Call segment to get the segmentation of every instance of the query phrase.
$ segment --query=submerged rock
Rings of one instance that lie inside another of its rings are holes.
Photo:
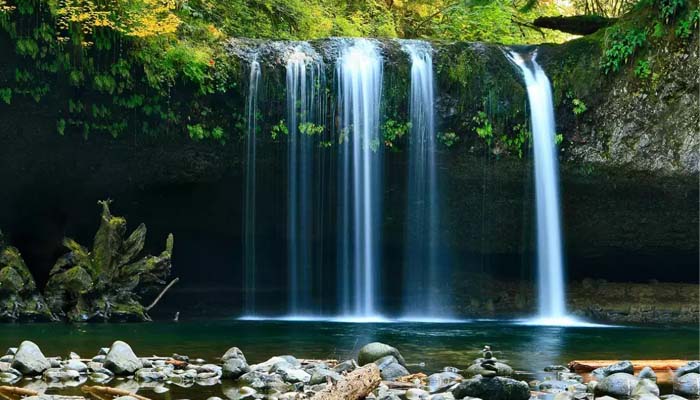
[[[395,348],[386,344],[378,342],[373,342],[362,347],[359,352],[357,357],[359,366],[363,366],[376,361],[386,356],[390,355],[395,357],[399,364],[405,366],[406,364],[404,359],[398,350]]]
[[[14,357],[11,366],[15,369],[26,375],[38,375],[42,373],[46,370],[51,367],[51,363],[49,361],[43,354],[38,346],[34,343],[30,341],[23,341],[20,345],[18,350]]]
[[[143,367],[141,360],[136,355],[127,343],[118,340],[113,343],[104,361],[104,367],[115,373],[117,375],[130,375]]]
[[[496,377],[492,378],[474,378],[466,380],[458,385],[453,394],[456,398],[461,399],[467,397],[476,397],[491,400],[528,400],[530,397],[530,391],[528,386],[525,382],[503,377]]]

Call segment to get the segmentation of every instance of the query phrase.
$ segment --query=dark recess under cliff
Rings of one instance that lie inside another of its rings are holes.
[[[85,139],[76,134],[58,135],[55,131],[56,117],[48,99],[39,104],[18,97],[11,107],[0,107],[0,226],[22,253],[42,287],[55,260],[62,252],[60,241],[64,235],[89,243],[97,225],[98,199],[113,198],[113,210],[133,225],[143,221],[149,229],[146,250],[156,253],[164,244],[154,241],[174,233],[173,275],[181,277],[180,291],[188,287],[210,288],[207,294],[192,300],[202,305],[224,302],[236,305],[241,298],[235,294],[223,301],[215,294],[241,290],[243,168],[244,148],[237,136],[227,144],[194,142],[180,135],[152,138],[126,134],[116,139],[98,134]],[[596,162],[569,155],[571,148],[586,146],[574,142],[564,149],[561,176],[566,263],[569,281],[591,278],[623,282],[669,281],[698,283],[698,171],[658,171],[619,166],[613,161]],[[456,282],[468,280],[473,273],[485,273],[500,281],[531,280],[534,272],[534,212],[531,155],[500,157],[482,146],[463,144],[458,149],[440,151],[438,169],[444,194],[442,203],[444,248],[450,252]],[[286,267],[286,167],[284,142],[263,145],[258,155],[258,263],[263,279],[260,284],[270,304],[283,302]],[[385,158],[383,275],[388,278],[400,273],[404,219],[406,154],[388,151]],[[560,107],[558,119],[566,137],[596,135],[596,121],[573,122],[566,107]],[[401,292],[384,279],[384,296],[389,300]],[[591,107],[604,103],[607,91],[586,98]],[[443,110],[442,121],[450,121]],[[319,239],[334,241],[333,236]]]

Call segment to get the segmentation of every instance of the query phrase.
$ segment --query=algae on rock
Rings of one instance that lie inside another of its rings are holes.
[[[46,299],[53,312],[72,321],[113,320],[142,321],[151,320],[147,313],[149,308],[140,303],[141,297],[164,283],[170,274],[173,239],[172,233],[168,236],[165,250],[158,256],[149,255],[139,259],[136,258],[143,248],[146,235],[146,226],[142,223],[126,238],[126,219],[111,215],[109,207],[110,201],[99,201],[102,208],[101,222],[95,237],[91,252],[70,238],[65,238],[63,244],[70,251],[58,259],[50,272],[50,277],[45,290]]]
[[[2,232],[0,230],[0,321],[50,321],[56,319],[50,309],[37,289],[36,284],[20,253],[17,248],[5,245]]]

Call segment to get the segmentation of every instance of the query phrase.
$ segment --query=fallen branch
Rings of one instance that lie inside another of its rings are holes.
[[[381,381],[380,371],[377,365],[373,363],[357,369],[348,374],[334,385],[322,390],[312,397],[312,400],[358,400],[366,398],[372,391],[378,387]]]
[[[150,311],[159,301],[165,293],[168,290],[176,283],[179,281],[179,278],[175,278],[164,288],[150,305],[146,307],[145,308],[146,311]]]
[[[151,400],[151,399],[123,389],[101,386],[84,386],[80,389],[86,393],[94,396],[100,399],[102,395],[117,396],[130,396],[135,398],[139,400]]]
[[[655,371],[666,371],[669,369],[675,370],[688,363],[688,360],[672,359],[666,360],[630,360],[633,366],[635,371],[640,370],[646,366],[648,366]],[[584,372],[590,372],[595,369],[608,366],[619,362],[619,360],[577,360],[569,362],[568,366],[571,371],[579,373]]]
[[[28,389],[12,386],[0,386],[0,397],[9,400],[13,400],[13,396],[21,397],[26,396],[38,396],[40,393],[34,390]]]

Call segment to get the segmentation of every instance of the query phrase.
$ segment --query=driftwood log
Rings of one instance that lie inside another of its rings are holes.
[[[575,16],[570,16],[538,17],[532,22],[535,27],[557,30],[567,33],[578,35],[586,35],[594,33],[599,30],[613,24],[618,19],[591,15],[579,15]]]
[[[672,359],[666,360],[630,360],[634,367],[634,371],[638,371],[647,366],[651,368],[655,371],[666,372],[670,369],[675,370],[688,363],[688,360]],[[568,365],[569,369],[577,373],[591,372],[595,369],[608,366],[619,362],[619,360],[576,360],[570,362]]]
[[[101,400],[105,396],[111,397],[124,396],[130,396],[135,398],[139,400],[151,400],[151,399],[123,389],[101,386],[83,386],[81,389],[83,392],[94,396]]]
[[[4,399],[11,400],[15,397],[36,396],[40,393],[34,390],[28,389],[12,386],[0,386],[0,397]]]
[[[372,391],[378,387],[381,381],[380,370],[376,364],[372,363],[368,365],[357,369],[348,374],[336,383],[314,395],[312,400],[358,400],[363,399],[369,395]]]

